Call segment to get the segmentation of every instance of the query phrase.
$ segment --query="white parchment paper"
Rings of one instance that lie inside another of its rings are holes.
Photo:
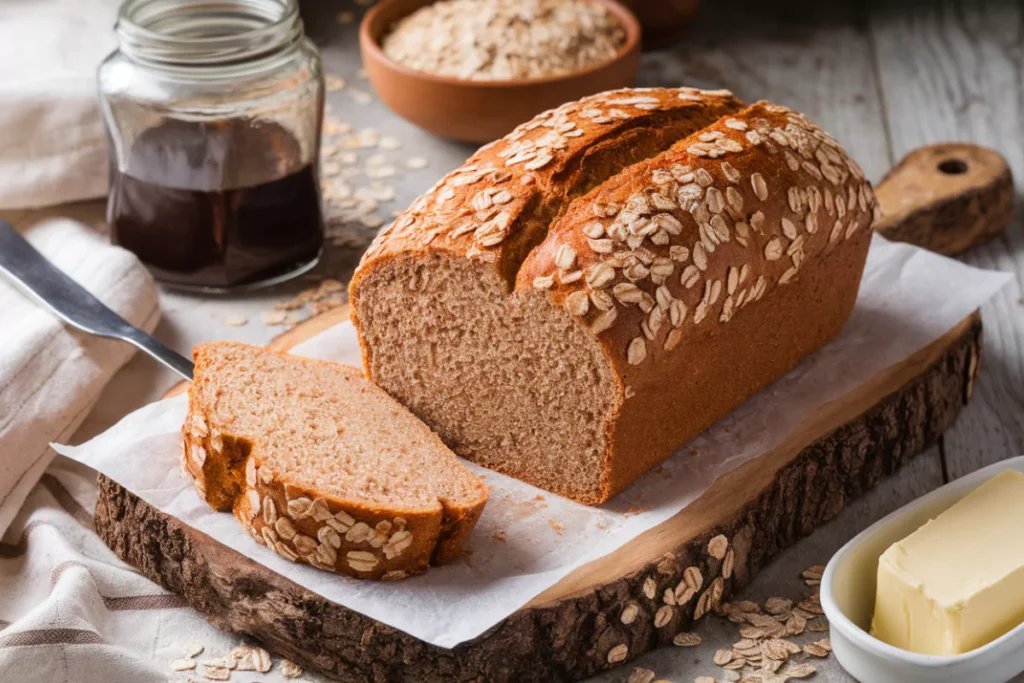
[[[79,447],[53,446],[57,451],[105,474],[154,506],[318,594],[438,646],[451,647],[479,635],[580,566],[609,553],[672,516],[703,493],[717,477],[776,446],[811,413],[943,335],[1012,279],[1008,274],[980,270],[908,245],[891,243],[874,238],[855,311],[837,338],[685,447],[608,504],[597,508],[583,506],[471,464],[492,488],[490,499],[471,539],[466,559],[399,582],[354,581],[285,560],[251,539],[229,513],[214,513],[196,494],[189,479],[178,469],[180,430],[186,411],[186,396],[156,402],[129,415],[110,430]],[[353,327],[346,322],[297,347],[295,353],[359,365],[359,352]]]

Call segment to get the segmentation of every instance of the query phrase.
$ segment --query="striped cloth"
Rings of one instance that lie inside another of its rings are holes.
[[[241,638],[217,631],[175,595],[164,590],[115,557],[94,532],[92,513],[96,499],[96,473],[92,470],[58,455],[32,491],[0,543],[0,681],[35,683],[130,683],[204,681],[202,663],[245,643]],[[275,656],[270,673],[232,671],[231,680],[240,683],[282,683],[281,660]],[[171,662],[183,658],[191,642],[204,646],[195,670],[172,672]],[[299,679],[311,683],[327,680],[307,673]]]
[[[0,280],[0,680],[4,683],[131,683],[204,680],[202,662],[244,643],[241,639],[217,631],[175,595],[168,593],[119,560],[94,533],[92,513],[96,498],[96,472],[57,455],[47,445],[52,441],[67,441],[91,409],[106,382],[133,354],[129,345],[82,335],[69,329]],[[78,223],[62,219],[29,228],[25,236],[49,259],[134,324],[151,332],[159,316],[157,291],[150,276],[134,256],[108,244],[105,238]],[[194,671],[173,672],[169,663],[183,657],[191,640],[205,645]],[[283,681],[276,657],[270,673],[234,672],[232,680],[242,683]],[[306,675],[306,681],[323,680]]]
[[[90,411],[104,385],[131,356],[134,349],[124,343],[88,336],[67,328],[59,320],[0,278],[0,534],[3,533],[54,455],[48,443],[67,440]],[[26,230],[26,238],[48,259],[127,320],[151,332],[159,319],[158,293],[151,276],[133,254],[107,243],[107,239],[85,226],[65,218],[45,221]]]

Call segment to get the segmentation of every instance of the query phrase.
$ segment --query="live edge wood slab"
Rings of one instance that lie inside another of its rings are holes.
[[[318,596],[155,509],[108,478],[100,477],[95,526],[101,537],[120,557],[151,579],[176,592],[218,628],[255,637],[269,649],[335,679],[349,682],[398,683],[470,682],[523,683],[580,680],[670,642],[717,600],[727,600],[782,550],[833,517],[850,501],[929,447],[950,426],[972,393],[981,351],[981,318],[976,311],[934,343],[809,416],[779,447],[725,475],[688,508],[609,555],[579,569],[481,636],[451,649],[435,647]],[[916,212],[883,200],[883,210],[901,211],[921,222],[925,214],[941,215],[944,227],[960,206],[964,225],[978,226],[976,194],[966,193],[964,201],[944,178],[941,191],[928,194],[929,207]],[[275,346],[286,350],[348,317],[343,308],[308,321],[276,340]],[[964,183],[976,182],[970,173],[958,173]],[[991,226],[971,231],[991,235]]]

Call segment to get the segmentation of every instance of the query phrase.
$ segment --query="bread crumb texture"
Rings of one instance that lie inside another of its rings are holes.
[[[189,393],[189,413],[183,429],[183,468],[193,477],[199,494],[217,510],[231,510],[253,538],[287,559],[363,578],[394,579],[425,571],[429,564],[447,561],[458,555],[486,501],[486,488],[423,423],[352,367],[299,357],[238,343],[210,343],[195,347],[196,372]]]

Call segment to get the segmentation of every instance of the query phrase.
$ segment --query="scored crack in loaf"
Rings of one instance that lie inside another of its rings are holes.
[[[195,347],[196,372],[189,390],[189,411],[183,429],[183,469],[193,478],[197,491],[215,510],[231,510],[254,539],[289,560],[361,578],[398,579],[457,557],[485,504],[487,493],[484,484],[467,470],[427,427],[352,367],[293,356],[243,344],[213,343]]]
[[[379,234],[363,257],[363,264],[378,256],[410,248],[455,249],[473,258],[498,263],[510,283],[528,251],[543,239],[548,226],[574,197],[579,196],[620,170],[624,165],[650,157],[725,114],[739,110],[742,104],[726,91],[630,89],[592,96],[540,114],[505,137],[481,148],[462,166],[446,175]]]
[[[833,139],[798,112],[765,102],[746,107],[725,92],[704,93],[689,88],[613,92],[560,107],[522,126],[450,174],[375,240],[352,280],[350,294],[367,372],[377,383],[431,425],[458,455],[584,503],[600,503],[613,495],[833,336],[853,309],[877,203],[862,172]],[[582,129],[576,140],[564,135]]]

